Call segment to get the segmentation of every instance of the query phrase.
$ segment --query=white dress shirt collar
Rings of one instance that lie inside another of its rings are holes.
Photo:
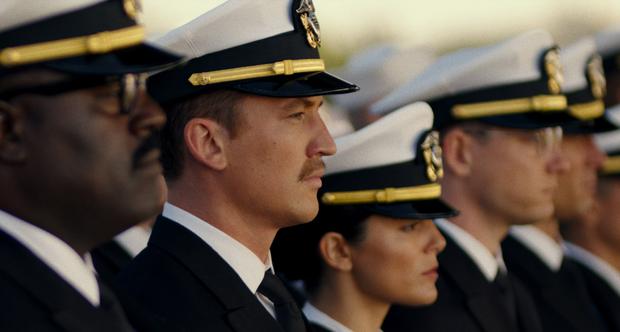
[[[321,326],[325,328],[330,331],[337,332],[353,332],[353,331],[341,323],[332,318],[314,306],[310,302],[306,302],[302,310],[308,321]]]
[[[438,227],[443,231],[471,258],[488,281],[493,281],[496,277],[499,270],[506,271],[506,269],[500,249],[496,258],[480,241],[463,229],[446,219],[436,219],[435,222]]]
[[[115,237],[115,241],[126,251],[133,257],[137,256],[147,245],[150,235],[151,231],[140,226],[134,226],[119,234]]]
[[[88,254],[83,258],[62,240],[42,229],[0,210],[0,228],[19,242],[34,254],[37,258],[41,260],[77,291],[89,302],[94,306],[99,306],[100,302],[100,292],[90,257]]]
[[[270,253],[265,264],[248,248],[230,236],[203,220],[184,210],[169,203],[165,203],[162,215],[186,228],[195,234],[216,251],[216,253],[226,261],[239,276],[252,293],[255,294],[264,276],[265,271],[269,269],[273,270]]]
[[[520,225],[518,226],[512,226],[510,230],[511,235],[525,246],[543,261],[552,271],[557,272],[560,270],[563,258],[563,253],[562,246],[551,237],[536,227],[531,225]]]
[[[620,272],[611,265],[599,257],[581,247],[569,242],[564,242],[564,251],[567,256],[572,258],[579,262],[590,269],[594,273],[607,282],[614,290],[619,297],[620,295]]]

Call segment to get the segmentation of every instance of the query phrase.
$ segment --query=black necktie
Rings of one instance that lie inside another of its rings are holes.
[[[510,317],[515,324],[515,326],[518,326],[518,322],[516,305],[516,301],[513,289],[507,272],[499,270],[493,283],[497,286],[501,295],[501,299],[503,304],[505,308],[508,312]]]
[[[293,298],[284,285],[270,270],[265,272],[263,280],[259,286],[258,291],[274,303],[274,307],[276,314],[276,319],[286,332],[305,332],[306,330],[302,315]]]

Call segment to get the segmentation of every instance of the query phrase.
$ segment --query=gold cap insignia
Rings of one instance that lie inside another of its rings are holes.
[[[423,155],[426,165],[426,171],[428,179],[434,182],[443,177],[442,154],[442,149],[439,142],[439,135],[438,131],[431,131],[426,137],[424,141],[421,146]]]
[[[316,48],[321,46],[320,30],[320,26],[317,17],[315,13],[315,8],[312,0],[302,0],[300,6],[296,11],[300,16],[300,19],[306,31],[306,35],[308,43],[312,48]]]
[[[594,55],[590,60],[587,65],[587,75],[591,90],[593,96],[598,99],[602,99],[606,94],[606,81],[603,68],[602,62],[602,58],[598,55]]]
[[[552,48],[545,54],[544,59],[544,68],[547,75],[548,81],[548,88],[552,94],[559,94],[564,80],[563,75],[559,52],[557,48]]]
[[[142,12],[142,8],[141,4],[139,0],[123,0],[123,6],[124,10],[129,17],[135,20],[139,19],[138,18],[138,14]]]

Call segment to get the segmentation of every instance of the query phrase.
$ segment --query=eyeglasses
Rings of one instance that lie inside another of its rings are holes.
[[[77,77],[48,84],[31,87],[22,87],[0,92],[0,100],[7,101],[20,95],[31,94],[49,96],[59,95],[73,91],[81,90],[111,84],[118,83],[119,87],[118,92],[118,113],[126,115],[134,111],[137,106],[140,96],[140,91],[145,90],[147,74],[141,73],[139,74],[126,74],[118,76],[93,76]]]
[[[541,155],[548,155],[559,150],[562,140],[563,132],[561,127],[550,127],[534,130],[517,129],[493,127],[479,127],[477,128],[464,128],[463,131],[470,134],[480,137],[486,137],[488,132],[494,131],[495,132],[499,132],[513,136],[525,142],[530,142],[536,145],[537,152]]]

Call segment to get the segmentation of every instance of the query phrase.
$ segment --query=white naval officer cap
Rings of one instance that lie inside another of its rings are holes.
[[[137,0],[70,0],[56,1],[34,0],[3,0],[0,5],[0,74],[22,69],[29,66],[44,66],[70,73],[101,75],[143,72],[157,69],[177,61],[178,57],[144,44],[145,35],[144,28],[137,21],[141,6]]]
[[[332,101],[338,106],[350,112],[355,112],[368,106],[404,83],[412,79],[432,63],[436,57],[434,51],[429,48],[423,47],[399,48],[392,44],[379,44],[364,50],[352,56],[344,66],[338,69],[334,70],[334,74],[350,82],[354,82],[361,88],[357,94],[339,95],[332,97]]]
[[[605,63],[605,69],[612,66],[617,70],[620,68],[620,25],[615,25],[607,28],[599,32],[594,36],[596,44],[597,51],[602,57]]]
[[[562,127],[565,134],[588,134],[613,130],[617,128],[612,122],[608,121],[605,115],[605,107],[603,99],[606,93],[606,82],[603,70],[602,59],[596,50],[596,44],[593,37],[585,37],[562,49],[560,54],[564,75],[563,93],[566,95],[568,104],[568,113],[576,120],[563,123]]]
[[[610,90],[616,90],[611,92],[605,99],[605,103],[608,108],[616,106],[620,101],[617,96],[618,82],[620,79],[620,25],[615,25],[601,31],[595,35],[596,44],[598,53],[602,56],[605,76],[607,80],[611,85],[609,86]]]
[[[403,105],[417,101],[429,102],[435,113],[435,128],[443,128],[462,121],[475,120],[499,126],[533,129],[554,126],[566,119],[566,98],[561,93],[561,66],[557,49],[550,34],[542,30],[533,30],[495,44],[483,47],[463,49],[441,57],[415,79],[407,83],[373,105],[371,111],[377,114],[385,114]]]
[[[351,134],[340,137],[335,140],[338,151],[336,155],[323,158],[326,165],[322,188],[319,193],[321,204],[330,206],[351,205],[359,206],[373,213],[398,218],[423,219],[454,216],[457,212],[440,200],[441,187],[438,181],[443,173],[438,133],[431,130],[433,115],[429,105],[421,102],[408,105]]]
[[[607,158],[598,174],[606,176],[616,176],[620,175],[620,129],[617,129],[612,131],[601,133],[594,135],[596,144],[600,150],[606,152]],[[607,109],[606,114],[607,119],[611,122],[618,128],[620,128],[620,104]]]
[[[360,88],[326,73],[324,61],[320,57],[318,49],[321,45],[321,32],[312,0],[271,0],[267,1],[245,0],[230,0],[201,15],[192,21],[171,31],[155,41],[157,45],[185,57],[188,61],[182,65],[155,75],[149,79],[149,90],[156,99],[164,103],[189,97],[200,93],[222,88],[232,89],[252,94],[276,97],[300,97],[353,92]]]

